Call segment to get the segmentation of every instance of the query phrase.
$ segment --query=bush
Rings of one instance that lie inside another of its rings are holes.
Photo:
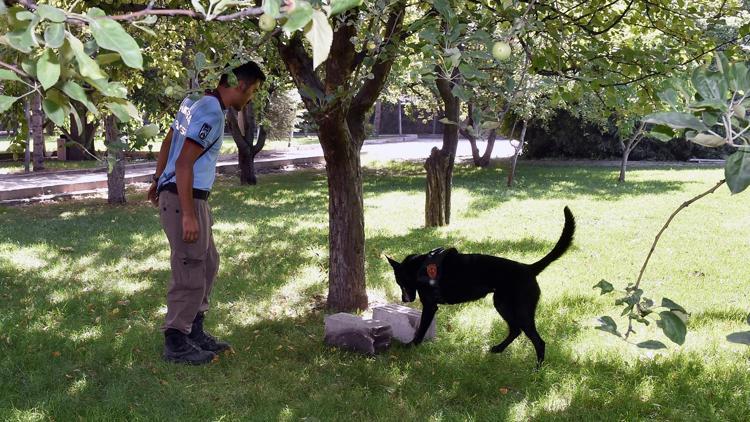
[[[545,123],[534,121],[530,122],[526,136],[526,144],[523,157],[529,159],[555,158],[560,159],[619,159],[623,156],[614,126],[604,130],[597,126],[584,121],[563,110],[559,110]],[[685,161],[691,158],[724,158],[732,152],[724,148],[707,148],[678,138],[666,143],[646,137],[630,154],[630,160]]]

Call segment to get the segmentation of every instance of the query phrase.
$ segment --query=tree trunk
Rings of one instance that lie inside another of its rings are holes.
[[[473,162],[475,166],[484,168],[489,165],[491,154],[494,146],[496,135],[496,130],[492,129],[488,134],[488,138],[486,148],[484,154],[480,157],[477,142],[477,138],[472,133],[468,131],[467,127],[470,126],[474,127],[473,110],[473,104],[469,103],[467,107],[468,109],[468,116],[466,120],[459,125],[459,133],[469,141],[471,149]],[[474,128],[475,132],[478,129]]]
[[[30,173],[31,153],[31,140],[33,135],[31,129],[32,125],[31,122],[30,101],[28,97],[24,101],[24,108],[27,127],[27,133],[25,145],[24,164],[24,169],[25,173]]]
[[[43,124],[44,122],[44,117],[41,104],[42,104],[41,94],[32,94],[31,105],[31,120],[30,131],[33,138],[33,171],[39,171],[44,170],[44,144],[45,140]]]
[[[528,124],[527,120],[523,120],[523,125],[519,139],[519,145],[514,148],[514,154],[511,160],[511,168],[507,180],[507,187],[512,187],[512,184],[515,178],[515,175],[518,158],[523,149],[524,142]],[[515,123],[514,126],[515,129]]]
[[[618,183],[625,183],[625,176],[629,155],[643,138],[642,135],[645,128],[645,122],[641,122],[631,138],[628,141],[626,145],[620,137],[620,144],[623,154],[620,169],[620,173],[618,179]]]
[[[375,105],[374,121],[373,126],[374,124],[374,131],[375,135],[380,135],[381,130],[382,114],[382,101],[378,100]]]
[[[399,98],[397,106],[398,116],[398,131],[399,135],[403,135],[402,128],[402,103],[400,99]]]
[[[66,147],[66,160],[73,161],[80,161],[93,159],[96,154],[94,139],[99,123],[97,120],[88,122],[88,114],[86,108],[73,105],[77,108],[78,114],[81,118],[83,127],[79,127],[74,119],[71,115],[70,122],[70,132],[63,131],[70,140],[76,143]]]
[[[436,227],[450,224],[452,175],[458,141],[460,104],[460,100],[452,94],[451,90],[455,80],[459,77],[457,68],[451,79],[438,78],[436,83],[444,104],[446,117],[455,124],[444,124],[443,144],[441,149],[433,148],[430,156],[425,163],[425,168],[427,172],[426,190],[425,221],[426,227]]]
[[[336,310],[349,311],[368,308],[368,300],[365,284],[365,243],[362,175],[359,148],[352,140],[346,122],[333,120],[321,122],[319,133],[321,144],[326,145],[338,144],[346,147],[335,150],[324,148],[328,185],[329,207],[329,280],[328,305]]]
[[[483,155],[479,161],[479,166],[485,168],[489,166],[497,135],[496,130],[492,129],[488,135],[487,144]]]
[[[113,115],[108,115],[105,119],[105,141],[107,148],[108,159],[110,163],[108,167],[107,181],[108,189],[108,200],[109,204],[126,204],[125,189],[125,156],[123,147],[120,143],[119,134],[116,117]]]
[[[313,69],[313,63],[304,46],[299,32],[293,34],[285,44],[278,35],[277,42],[279,52],[309,112],[319,126],[318,135],[326,163],[329,199],[329,288],[327,304],[330,309],[348,312],[367,308],[368,304],[365,280],[365,250],[363,192],[360,153],[365,136],[365,117],[377,100],[386,83],[396,56],[391,54],[382,60],[378,60],[368,69],[373,77],[364,81],[350,100],[336,98],[322,107],[309,96],[304,94],[310,90],[325,95],[334,95],[343,85],[352,88],[354,71],[368,53],[358,54],[351,40],[356,34],[356,13],[344,13],[341,20],[336,20],[330,54],[324,65],[325,80],[321,80],[319,76]],[[401,41],[406,2],[400,0],[391,5],[387,22],[383,26],[383,47],[392,47],[396,50]]]
[[[452,161],[450,157],[441,150],[434,146],[430,155],[425,164],[427,174],[425,216],[426,221],[425,226],[430,227],[442,226],[450,224],[450,201],[452,177]]]
[[[253,104],[249,104],[243,109],[241,114],[235,110],[230,108],[227,114],[227,118],[232,136],[238,149],[238,157],[240,172],[240,185],[257,185],[257,180],[254,163],[254,159],[264,146],[266,137],[266,130],[262,126],[258,132],[257,128]],[[254,141],[256,133],[258,133],[257,142]]]
[[[626,148],[626,149],[623,153],[621,162],[619,178],[618,179],[618,183],[624,183],[625,181],[625,177],[627,164],[629,156],[630,150]]]

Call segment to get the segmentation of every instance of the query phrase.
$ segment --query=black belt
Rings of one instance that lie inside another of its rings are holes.
[[[193,188],[193,198],[201,200],[207,200],[210,194],[210,191]],[[178,194],[177,187],[176,183],[168,183],[159,187],[158,192],[167,191],[172,192],[170,193]]]

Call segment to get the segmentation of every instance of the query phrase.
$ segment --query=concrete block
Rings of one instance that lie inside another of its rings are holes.
[[[408,343],[412,341],[418,328],[421,316],[421,312],[412,308],[396,304],[389,304],[373,308],[373,318],[391,325],[394,338],[403,343]],[[436,330],[435,319],[433,319],[430,326],[425,335],[424,340],[433,339],[436,335]]]
[[[329,345],[351,350],[370,355],[372,355],[382,352],[390,347],[392,337],[392,333],[390,325],[374,319],[366,319],[347,313],[338,313],[325,317],[325,343]]]

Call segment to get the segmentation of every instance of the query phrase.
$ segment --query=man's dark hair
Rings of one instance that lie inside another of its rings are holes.
[[[233,69],[232,70],[238,81],[244,81],[249,85],[251,85],[257,81],[265,82],[266,76],[259,66],[252,60]],[[220,84],[225,86],[228,85],[228,74],[223,74],[220,80]]]

